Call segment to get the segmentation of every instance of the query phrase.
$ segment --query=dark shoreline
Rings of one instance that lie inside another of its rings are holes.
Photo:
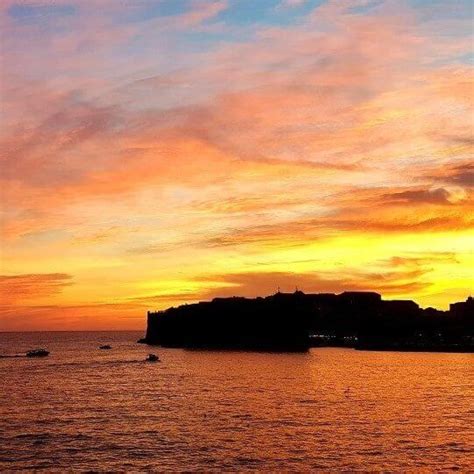
[[[371,348],[365,347],[355,347],[354,349],[359,351],[382,352],[413,352],[436,353],[474,353],[474,347],[418,347],[420,348],[414,347],[383,347],[372,347]]]
[[[166,347],[209,350],[244,350],[268,352],[304,352],[313,347],[330,346],[372,351],[474,353],[474,300],[471,296],[464,302],[451,303],[449,311],[440,311],[433,308],[422,309],[412,300],[383,300],[380,294],[372,292],[354,292],[309,294],[298,291],[293,293],[278,293],[266,297],[248,298],[243,297],[215,298],[211,301],[183,305],[156,312],[148,312],[146,335],[141,342]]]
[[[469,346],[450,347],[443,346],[419,347],[407,346],[403,347],[385,346],[374,346],[368,347],[360,346],[336,345],[313,345],[302,349],[280,348],[244,347],[220,346],[216,345],[210,346],[177,346],[163,345],[156,343],[149,343],[142,339],[136,343],[145,344],[151,347],[161,347],[169,349],[181,349],[191,351],[229,352],[240,352],[283,353],[305,353],[312,349],[323,349],[330,348],[349,349],[362,352],[413,352],[436,353],[474,353],[474,346]]]

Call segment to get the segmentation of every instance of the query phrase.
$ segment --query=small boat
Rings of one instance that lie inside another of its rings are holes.
[[[148,354],[147,358],[145,360],[149,362],[160,362],[160,360],[158,356],[154,354]]]
[[[112,349],[112,346],[108,345],[103,345],[99,346],[99,349],[105,350],[109,350]]]
[[[49,351],[48,351],[45,349],[35,349],[33,350],[27,351],[26,354],[27,357],[45,357],[49,355]]]

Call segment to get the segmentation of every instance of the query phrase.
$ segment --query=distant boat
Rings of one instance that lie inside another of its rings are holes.
[[[146,361],[151,362],[160,362],[160,360],[158,356],[154,354],[148,354]]]
[[[45,349],[35,349],[33,350],[27,351],[26,354],[27,357],[45,357],[49,355],[49,351],[48,351]]]
[[[100,347],[99,345],[99,349],[106,350],[112,349],[112,346],[108,345],[101,345]]]

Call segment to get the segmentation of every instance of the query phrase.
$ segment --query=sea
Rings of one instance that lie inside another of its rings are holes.
[[[461,471],[474,471],[474,354],[369,352],[335,348],[315,348],[306,353],[275,353],[168,349],[137,344],[141,332],[38,332],[33,333],[0,333],[0,355],[11,355],[39,347],[47,348],[51,354],[45,358],[0,358],[0,471],[92,472],[249,471]],[[162,362],[152,363],[144,361],[149,351],[158,354]],[[101,344],[111,344],[112,350],[99,350]]]

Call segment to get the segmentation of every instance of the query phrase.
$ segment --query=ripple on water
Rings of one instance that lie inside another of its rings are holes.
[[[41,342],[35,339],[38,335],[10,335],[0,340],[0,353],[14,353],[24,347],[47,346],[52,356],[42,361],[6,358],[0,361],[0,470],[92,471],[264,471],[387,470],[470,471],[474,468],[473,441],[474,357],[466,354],[367,353],[341,349],[314,349],[306,355],[188,351],[156,348],[163,362],[153,366],[142,362],[150,348],[133,343],[140,337],[137,333],[87,333],[80,334],[41,334]],[[114,349],[106,354],[96,349],[102,343],[110,343]]]

